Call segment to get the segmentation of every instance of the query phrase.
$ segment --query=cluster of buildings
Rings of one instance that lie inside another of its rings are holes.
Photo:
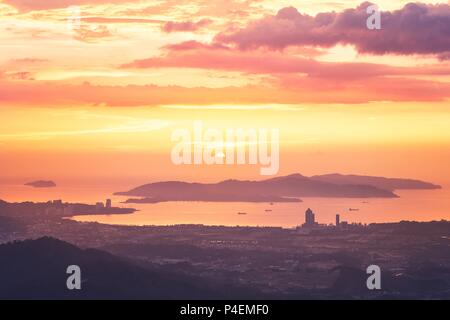
[[[48,201],[45,206],[43,210],[44,215],[59,216],[68,216],[72,214],[73,214],[73,206],[69,205],[65,205],[62,200],[55,200],[51,201]]]
[[[98,202],[96,203],[96,207],[97,211],[99,211],[105,208],[110,209],[112,207],[112,203],[111,199],[107,199],[105,204],[102,202]]]
[[[344,228],[350,225],[347,221],[341,221],[340,214],[336,214],[335,223],[335,225],[333,225],[319,224],[316,220],[316,216],[314,212],[309,208],[305,211],[305,222],[306,223],[302,224],[301,228],[306,229],[316,229],[333,227],[338,228]]]
[[[93,210],[88,210],[84,207],[89,207],[88,205],[77,205],[65,203],[61,200],[54,200],[52,201],[48,201],[45,205],[43,209],[43,213],[47,215],[56,216],[70,216],[74,214],[76,210],[74,209],[91,211]],[[112,209],[112,203],[111,199],[107,199],[105,203],[101,202],[97,202],[95,205],[95,212],[101,212],[105,209]],[[94,209],[94,206],[89,206],[92,208]]]

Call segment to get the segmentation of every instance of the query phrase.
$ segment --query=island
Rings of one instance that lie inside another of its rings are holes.
[[[146,184],[128,191],[115,193],[115,195],[134,197],[125,203],[153,203],[171,201],[238,202],[300,202],[302,197],[352,198],[394,198],[398,197],[393,191],[366,184],[340,184],[317,180],[298,174],[291,175],[256,181],[227,180],[216,183],[193,183],[178,181],[169,181]]]
[[[240,180],[227,180],[216,183],[193,183],[178,181],[165,181],[146,184],[124,192],[116,192],[115,195],[134,197],[125,201],[125,203],[153,203],[173,201],[229,202],[301,202],[301,197],[346,198],[399,198],[393,191],[398,190],[427,190],[440,189],[441,186],[428,182],[413,179],[395,178],[389,178],[373,176],[333,174],[311,176],[309,177],[296,173],[289,175],[256,181]]]

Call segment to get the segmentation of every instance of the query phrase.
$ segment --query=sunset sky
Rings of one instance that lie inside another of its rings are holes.
[[[350,0],[323,1],[175,0],[148,1],[116,0],[0,0],[0,179],[86,179],[132,179],[145,181],[167,179],[213,181],[230,178],[259,178],[259,167],[217,166],[174,166],[170,160],[171,134],[176,128],[192,128],[193,122],[200,119],[210,128],[278,128],[281,136],[280,174],[300,172],[306,175],[335,172],[419,178],[445,184],[450,182],[450,1],[419,1],[382,0],[374,2],[381,8],[381,30],[368,30],[366,24],[368,3]]]

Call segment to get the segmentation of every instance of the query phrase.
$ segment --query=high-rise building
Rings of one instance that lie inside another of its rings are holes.
[[[340,215],[338,214],[336,214],[336,226],[337,228],[340,224]]]
[[[112,203],[111,199],[107,199],[106,202],[106,208],[111,208],[112,207]]]
[[[311,209],[309,208],[308,208],[305,213],[305,226],[314,226],[316,224],[315,221],[315,215]]]

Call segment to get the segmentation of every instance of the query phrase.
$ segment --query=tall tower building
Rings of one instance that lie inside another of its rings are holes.
[[[305,226],[314,226],[315,224],[315,215],[311,209],[309,208],[308,208],[305,213]]]
[[[338,214],[336,214],[336,226],[337,228],[340,224],[340,215]]]

